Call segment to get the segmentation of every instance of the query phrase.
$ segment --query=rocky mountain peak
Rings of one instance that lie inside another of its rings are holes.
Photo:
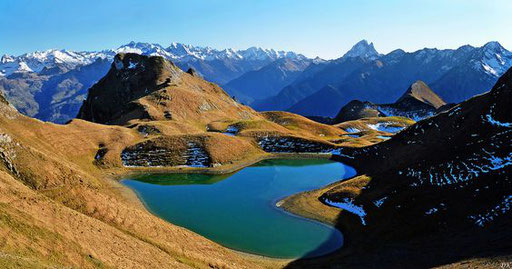
[[[77,117],[83,119],[100,123],[108,123],[122,116],[130,111],[132,113],[138,113],[136,117],[141,118],[146,116],[138,114],[143,113],[143,109],[139,106],[135,107],[131,102],[158,90],[162,89],[179,80],[183,72],[171,62],[159,56],[146,56],[133,53],[120,53],[115,56],[110,69],[106,76],[103,78],[89,90],[88,96],[81,108]]]
[[[507,69],[512,65],[512,52],[508,51],[499,43],[495,41],[487,43],[483,46],[477,50],[473,57],[474,67],[482,70],[486,73],[494,77],[499,77],[504,74]]]
[[[5,54],[1,57],[0,62],[0,63],[4,64],[5,63],[13,62],[14,60],[14,58],[13,57],[6,54]]]
[[[436,109],[441,107],[447,103],[444,100],[431,90],[431,89],[424,81],[418,80],[411,85],[400,99],[398,99],[397,103],[401,103],[408,99],[414,99],[421,102],[432,106],[436,108]]]
[[[343,56],[344,58],[349,57],[360,57],[369,59],[373,59],[378,58],[379,54],[374,47],[373,43],[368,43],[368,41],[366,40],[362,40],[357,43]]]
[[[223,119],[251,119],[257,117],[253,110],[236,102],[218,86],[203,79],[195,73],[194,69],[189,69],[188,75],[172,62],[160,56],[149,56],[132,53],[119,53],[115,57],[108,73],[93,86],[89,90],[87,98],[80,109],[77,118],[104,124],[129,125],[134,122],[145,121],[177,121],[183,124],[204,124]]]
[[[500,51],[506,50],[504,48],[499,42],[495,41],[493,41],[486,43],[482,48],[485,50],[497,52],[502,52]]]

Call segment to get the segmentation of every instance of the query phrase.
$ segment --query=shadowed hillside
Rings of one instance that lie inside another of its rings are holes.
[[[512,252],[512,233],[508,226],[511,222],[512,188],[511,180],[512,170],[511,142],[512,136],[512,115],[509,108],[512,104],[512,70],[508,70],[489,93],[475,97],[443,113],[419,122],[385,142],[361,149],[346,149],[338,159],[355,166],[362,175],[324,188],[316,194],[323,203],[346,209],[337,217],[331,213],[330,218],[344,233],[346,240],[346,247],[336,255],[322,259],[296,262],[289,267],[306,267],[320,264],[327,267],[337,264],[353,267],[365,267],[377,264],[381,267],[411,266],[416,267],[431,267],[469,259],[476,263],[481,259],[495,258],[496,263],[509,259]]]

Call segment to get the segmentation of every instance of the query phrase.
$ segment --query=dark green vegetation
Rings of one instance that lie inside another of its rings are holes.
[[[225,246],[238,250],[267,256],[292,258],[317,256],[329,253],[339,248],[343,242],[340,232],[323,224],[285,213],[274,205],[278,200],[295,193],[318,188],[341,179],[353,176],[356,172],[348,166],[324,160],[274,160],[261,162],[230,175],[176,174],[139,176],[122,182],[134,190],[153,213],[174,224],[185,227]]]

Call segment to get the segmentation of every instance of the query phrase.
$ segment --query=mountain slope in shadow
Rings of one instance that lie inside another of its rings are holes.
[[[512,105],[512,70],[508,70],[498,81],[490,92],[473,98],[458,105],[450,110],[419,122],[399,133],[390,140],[368,147],[357,149],[347,149],[336,158],[355,167],[362,175],[329,187],[319,198],[323,203],[344,207],[348,205],[359,210],[342,211],[336,222],[336,226],[341,229],[345,237],[345,246],[338,253],[319,259],[297,261],[290,264],[289,268],[315,266],[328,268],[344,265],[348,267],[430,267],[470,260],[510,259],[512,252],[512,231],[509,227],[512,221],[512,114],[509,110]]]

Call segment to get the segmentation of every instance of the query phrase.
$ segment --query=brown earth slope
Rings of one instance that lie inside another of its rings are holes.
[[[131,191],[122,186],[116,179],[127,173],[164,171],[168,172],[197,171],[216,173],[230,172],[259,160],[277,156],[266,146],[282,143],[278,152],[289,153],[322,151],[326,154],[343,145],[374,143],[363,139],[343,138],[346,133],[342,128],[320,124],[291,113],[271,112],[260,114],[235,102],[217,86],[178,69],[169,62],[156,58],[129,54],[117,56],[107,76],[94,86],[80,113],[82,118],[112,125],[107,125],[76,119],[65,125],[43,122],[21,115],[0,96],[0,234],[0,268],[40,268],[66,266],[82,268],[179,268],[186,267],[207,268],[257,268],[263,265],[282,267],[287,261],[265,261],[240,255],[187,230],[163,221],[146,210]],[[202,153],[191,157],[190,149]]]

